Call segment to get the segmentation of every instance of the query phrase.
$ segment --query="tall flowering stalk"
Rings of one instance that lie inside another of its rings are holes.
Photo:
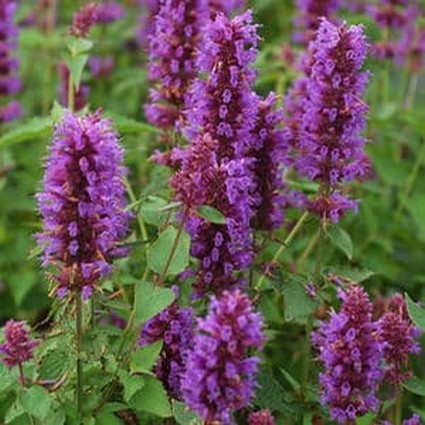
[[[321,18],[326,18],[330,20],[334,17],[332,16],[341,8],[340,0],[297,0],[296,4],[299,14],[295,17],[294,22],[298,28],[294,35],[295,41],[306,44],[314,38],[316,32],[319,27]]]
[[[4,99],[0,108],[0,122],[7,122],[12,121],[22,116],[23,112],[18,101],[14,100],[5,100],[10,96],[17,94],[21,89],[22,84],[17,74],[19,66],[19,60],[13,56],[13,51],[16,47],[17,43],[18,29],[14,22],[17,6],[17,2],[10,0],[0,0],[0,24],[2,29],[0,33],[0,98]]]
[[[357,209],[357,201],[352,200],[344,192],[345,184],[355,179],[361,180],[367,176],[370,166],[369,161],[364,152],[365,139],[361,135],[366,123],[367,105],[362,101],[368,78],[368,73],[360,71],[367,54],[368,46],[361,26],[348,27],[344,24],[337,26],[323,18],[314,41],[310,43],[308,57],[306,61],[307,73],[299,83],[299,90],[291,93],[296,98],[291,100],[292,107],[290,125],[286,131],[287,140],[294,148],[292,155],[295,168],[300,174],[320,183],[320,188],[317,197],[309,202],[309,209],[319,215],[325,220],[330,219],[335,223],[348,211]]]
[[[177,198],[185,203],[189,211],[187,227],[192,239],[192,255],[200,260],[199,268],[194,286],[200,295],[210,288],[217,292],[240,283],[233,275],[233,271],[246,269],[251,263],[253,257],[251,220],[253,216],[252,199],[251,193],[255,186],[252,172],[253,160],[249,156],[252,149],[253,131],[257,112],[257,99],[250,89],[256,74],[250,67],[256,56],[256,45],[258,38],[250,13],[246,13],[231,20],[221,13],[205,28],[205,36],[197,59],[199,71],[208,75],[207,81],[197,79],[194,83],[188,115],[193,141],[180,170],[171,182],[177,193]],[[226,217],[226,224],[211,223],[197,215],[196,208],[201,204],[206,204],[219,210]],[[195,169],[196,179],[191,179]]]
[[[208,423],[221,423],[225,425],[231,424],[233,412],[246,407],[253,396],[256,383],[255,376],[260,358],[249,356],[251,348],[261,349],[264,342],[264,336],[262,331],[263,321],[260,314],[253,312],[252,306],[248,296],[237,290],[233,292],[224,291],[219,298],[212,297],[207,317],[198,321],[193,348],[189,351],[186,366],[186,371],[183,376],[182,387],[185,402]]]
[[[328,322],[322,322],[318,331],[313,333],[312,338],[319,351],[319,358],[325,369],[320,375],[320,382],[322,389],[321,403],[330,408],[330,418],[341,424],[355,423],[356,418],[361,417],[371,410],[376,411],[379,403],[376,395],[377,387],[381,380],[383,373],[381,364],[383,355],[383,344],[380,339],[380,332],[378,323],[372,320],[372,305],[364,289],[357,285],[353,285],[346,291],[339,289],[339,295],[342,300],[342,305],[339,313],[332,312]]]
[[[124,256],[127,251],[118,245],[127,233],[129,213],[124,212],[125,200],[125,189],[122,180],[126,170],[122,167],[123,151],[118,142],[118,135],[112,130],[110,121],[101,117],[101,112],[79,117],[67,111],[62,121],[55,129],[53,141],[47,161],[44,180],[44,191],[37,195],[40,211],[43,218],[43,232],[36,237],[44,253],[43,266],[51,265],[58,271],[52,277],[56,284],[54,291],[61,298],[68,292],[83,291],[83,297],[88,298],[97,286],[99,278],[110,274],[112,258]]]
[[[195,57],[200,37],[200,32],[205,23],[207,9],[205,0],[166,0],[161,3],[155,19],[152,33],[149,38],[149,53],[150,63],[149,76],[151,80],[157,82],[157,87],[150,92],[150,103],[145,106],[146,115],[149,122],[165,130],[173,129],[182,116],[182,111],[185,107],[185,99],[188,88],[196,74],[195,63]]]

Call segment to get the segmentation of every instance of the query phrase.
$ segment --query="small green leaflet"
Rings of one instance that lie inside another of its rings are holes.
[[[354,248],[353,243],[350,236],[344,229],[339,226],[331,225],[327,230],[326,234],[330,241],[339,249],[346,255],[349,260],[352,260]]]
[[[226,223],[226,219],[224,215],[218,210],[212,207],[207,205],[203,205],[198,208],[198,214],[209,222],[216,224],[224,224]]]
[[[136,350],[133,354],[131,364],[131,373],[140,372],[150,372],[157,360],[161,351],[163,343],[161,340],[154,343],[140,348]]]
[[[416,303],[415,304],[407,293],[405,293],[405,298],[409,315],[414,323],[424,332],[425,332],[425,308],[421,307],[419,307]]]

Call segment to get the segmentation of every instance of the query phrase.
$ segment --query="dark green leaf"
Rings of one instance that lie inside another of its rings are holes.
[[[342,227],[335,225],[331,225],[327,230],[327,235],[331,242],[345,254],[350,261],[353,256],[353,249],[354,251],[353,243],[350,236]]]
[[[8,147],[15,144],[20,143],[31,140],[48,136],[52,128],[52,122],[50,118],[33,118],[33,119],[24,124],[20,125],[18,127],[11,130],[2,136],[0,138],[0,148]]]
[[[425,380],[421,380],[415,377],[405,383],[404,386],[409,392],[425,397]]]
[[[406,293],[405,296],[407,307],[409,314],[409,315],[414,323],[424,332],[425,332],[425,309],[420,307],[415,303],[411,300],[410,296]]]

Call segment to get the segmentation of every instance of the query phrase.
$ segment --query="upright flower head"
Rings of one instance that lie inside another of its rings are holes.
[[[17,3],[12,0],[0,0],[0,23],[1,27],[0,38],[0,98],[4,98],[8,96],[17,94],[21,89],[22,85],[17,73],[19,65],[19,60],[13,56],[13,51],[16,47],[16,42],[18,34],[18,29],[14,21],[17,7]],[[23,113],[19,103],[13,100],[0,107],[0,122],[7,122],[21,117]]]
[[[122,181],[125,170],[122,165],[123,159],[123,151],[118,142],[118,135],[112,130],[110,121],[101,117],[101,112],[80,117],[67,111],[62,121],[55,129],[53,141],[47,161],[44,182],[44,191],[37,195],[40,211],[43,218],[44,231],[37,236],[38,241],[44,252],[43,266],[52,265],[58,271],[54,278],[57,283],[56,293],[61,297],[68,291],[77,291],[82,290],[85,297],[90,295],[99,278],[111,273],[111,262],[113,258],[123,256],[126,250],[117,246],[127,233],[129,213],[124,212],[125,200],[125,189]]]
[[[415,339],[420,333],[420,329],[414,326],[409,317],[405,301],[402,295],[398,294],[394,294],[388,302],[386,310],[381,317],[379,321],[381,332],[381,337],[384,343],[385,379],[393,385],[398,385],[402,383],[411,376],[410,372],[405,370],[408,363],[409,355],[414,353],[417,354],[420,352],[420,346]]]
[[[342,300],[342,305],[339,313],[332,312],[329,322],[322,322],[318,331],[313,334],[313,341],[319,351],[319,359],[323,364],[325,370],[320,375],[320,382],[322,389],[321,402],[330,408],[330,414],[331,418],[341,424],[346,424],[365,414],[370,410],[377,410],[378,402],[376,395],[377,386],[382,378],[382,371],[381,364],[383,347],[380,341],[378,324],[372,321],[372,305],[364,289],[356,285],[352,285],[347,291],[339,290],[339,295]]]
[[[18,322],[13,320],[9,320],[4,327],[5,342],[0,345],[0,359],[4,364],[10,368],[17,365],[21,365],[25,362],[33,359],[33,350],[39,343],[39,341],[31,339],[23,321]]]
[[[341,6],[340,4],[340,0],[298,0],[296,1],[299,14],[295,19],[295,23],[299,29],[294,35],[295,41],[307,44],[310,41],[314,38],[315,33],[319,27],[320,23],[320,18],[326,18],[330,20],[332,19],[334,14],[338,11]]]
[[[301,92],[305,97],[294,102],[297,122],[289,130],[291,143],[295,145],[294,164],[300,174],[320,183],[320,188],[316,199],[310,202],[309,208],[323,218],[337,222],[348,209],[357,209],[357,202],[350,199],[343,192],[345,183],[355,179],[362,179],[366,177],[370,167],[364,151],[365,140],[361,134],[365,127],[367,107],[362,100],[369,74],[360,71],[367,54],[368,46],[361,26],[336,26],[323,18],[314,41],[310,43],[308,57],[306,61],[307,77],[302,77]]]
[[[254,393],[254,389],[256,384],[255,377],[259,361],[258,357],[250,357],[249,353],[252,348],[261,349],[264,341],[264,336],[262,331],[263,323],[261,315],[253,312],[251,302],[246,295],[237,290],[233,292],[224,291],[219,298],[212,297],[209,313],[206,318],[199,320],[193,348],[189,351],[182,383],[182,389],[185,402],[207,422],[219,421],[224,425],[232,423],[232,413],[247,406]]]
[[[169,396],[177,399],[181,399],[181,381],[185,363],[187,351],[192,346],[193,340],[193,313],[191,308],[180,308],[176,300],[173,304],[151,319],[144,325],[139,341],[139,346],[143,347],[163,339],[163,347],[161,351],[160,356],[155,367],[155,372],[158,377],[163,383],[168,392]]]
[[[92,28],[97,22],[97,15],[98,5],[94,1],[89,3],[85,4],[74,14],[72,24],[69,29],[70,34],[76,37],[86,38]]]
[[[149,54],[150,64],[149,75],[150,79],[158,83],[157,88],[150,91],[150,103],[145,107],[147,119],[153,124],[165,129],[172,129],[181,117],[181,113],[184,108],[186,93],[196,73],[195,66],[195,59],[201,30],[205,23],[207,9],[204,0],[166,0],[160,4],[159,10],[155,18],[153,30],[149,38]]]
[[[248,425],[275,425],[275,421],[269,409],[264,409],[259,411],[251,413],[249,416],[248,421]]]

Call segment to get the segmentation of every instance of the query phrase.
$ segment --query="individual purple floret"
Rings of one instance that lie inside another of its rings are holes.
[[[155,373],[162,382],[167,390],[170,397],[177,399],[181,399],[181,380],[186,358],[187,350],[192,347],[193,341],[193,312],[191,308],[180,308],[176,300],[173,304],[151,319],[145,324],[142,330],[139,341],[139,346],[141,347],[163,340],[163,346],[158,360],[154,368]],[[177,296],[178,290],[175,286],[174,291]]]
[[[157,82],[157,88],[150,90],[150,103],[145,106],[146,116],[149,122],[165,130],[174,128],[180,118],[185,105],[185,96],[190,85],[196,74],[195,61],[201,30],[204,26],[207,13],[205,0],[165,0],[160,6],[159,11],[155,18],[153,30],[149,38],[149,79]]]
[[[322,404],[329,407],[331,418],[341,424],[346,424],[364,415],[371,410],[376,412],[379,403],[376,394],[377,386],[381,381],[383,373],[381,364],[383,353],[383,345],[380,340],[378,323],[372,321],[372,305],[363,287],[352,285],[346,292],[339,288],[338,293],[343,302],[339,313],[332,312],[328,322],[321,322],[319,330],[312,334],[312,339],[319,352],[319,358],[325,369],[320,375],[319,379],[322,390],[321,400]]]
[[[21,367],[23,363],[33,359],[33,349],[39,344],[39,340],[32,340],[30,337],[24,321],[19,321],[9,320],[4,327],[4,332],[5,342],[0,345],[0,360],[8,367],[18,366]]]
[[[126,249],[117,245],[126,236],[130,213],[124,212],[125,202],[123,151],[119,144],[117,135],[110,120],[102,118],[100,109],[95,114],[79,117],[66,110],[63,120],[55,129],[53,141],[47,161],[44,179],[44,191],[37,195],[40,211],[43,218],[43,232],[37,235],[38,242],[44,253],[43,266],[52,265],[58,272],[52,277],[56,284],[55,291],[60,298],[68,292],[82,291],[84,298],[88,298],[102,276],[110,275],[112,258],[126,255]]]
[[[269,409],[264,409],[259,411],[251,413],[249,416],[248,421],[248,425],[275,425],[275,421]]]
[[[254,395],[254,389],[256,385],[255,375],[258,368],[259,358],[250,356],[252,348],[262,349],[264,341],[263,329],[263,320],[261,314],[254,312],[248,296],[237,290],[233,292],[224,291],[219,298],[212,297],[209,311],[207,317],[198,321],[194,343],[192,348],[188,353],[186,368],[182,381],[182,390],[185,403],[200,415],[202,419],[208,423],[220,423],[224,425],[231,425],[233,412],[246,407]]]
[[[18,58],[12,56],[13,52],[17,45],[18,28],[14,21],[17,8],[17,2],[9,0],[0,0],[0,23],[1,27],[0,38],[0,98],[17,94],[21,89],[22,85],[18,75],[19,62]],[[2,106],[0,110],[0,122],[8,122],[21,117],[23,112],[18,102],[13,100],[7,104]]]
[[[321,18],[326,18],[332,21],[333,15],[341,8],[340,0],[297,0],[296,2],[299,15],[293,20],[298,29],[294,35],[294,40],[307,45],[315,36],[316,31],[319,27]]]
[[[283,182],[283,172],[282,168],[283,164],[288,162],[287,158],[288,150],[284,136],[284,132],[279,127],[283,120],[283,115],[282,110],[275,110],[276,96],[271,94],[265,99],[260,101],[258,105],[258,115],[256,125],[253,131],[255,137],[253,145],[252,155],[254,159],[255,192],[253,198],[255,214],[253,218],[253,227],[259,230],[270,231],[279,228],[283,220],[285,200],[282,191],[284,187]]]
[[[290,111],[290,125],[286,131],[286,139],[294,148],[292,160],[296,169],[300,174],[320,183],[320,188],[317,197],[309,203],[309,209],[322,217],[337,222],[349,209],[356,210],[358,204],[343,193],[345,183],[355,179],[361,180],[365,178],[370,170],[370,164],[364,153],[365,140],[361,135],[366,123],[367,106],[362,100],[369,74],[360,71],[367,54],[368,46],[361,26],[337,26],[322,18],[316,38],[310,45],[308,57],[305,61],[306,75],[302,77],[292,95]]]
[[[126,12],[124,7],[120,4],[116,2],[113,1],[109,2],[103,2],[98,4],[96,11],[96,20],[98,24],[107,24],[115,22],[121,19],[125,16]]]
[[[382,341],[385,343],[384,347],[385,373],[384,378],[393,385],[397,386],[401,384],[411,377],[410,371],[406,370],[410,354],[418,354],[420,351],[420,345],[415,340],[420,334],[420,329],[413,325],[409,317],[405,300],[401,294],[394,294],[387,303],[387,307],[379,321]]]

